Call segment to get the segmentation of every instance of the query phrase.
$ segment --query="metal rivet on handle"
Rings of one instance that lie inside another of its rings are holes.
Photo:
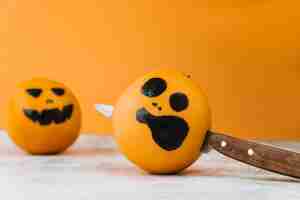
[[[226,141],[221,141],[221,147],[226,147],[227,145]]]
[[[249,148],[251,149],[248,149],[248,155],[250,156],[254,155],[254,153],[253,149]]]

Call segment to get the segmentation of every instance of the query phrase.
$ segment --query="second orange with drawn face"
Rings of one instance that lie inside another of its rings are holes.
[[[36,78],[19,84],[14,95],[11,99],[8,112],[8,131],[9,135],[16,145],[25,151],[32,154],[53,154],[61,152],[73,144],[79,135],[79,131],[81,126],[81,112],[79,103],[71,90],[61,83],[41,78]]]

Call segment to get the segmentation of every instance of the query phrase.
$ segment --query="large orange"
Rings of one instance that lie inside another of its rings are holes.
[[[189,76],[177,71],[169,70],[160,70],[145,75],[137,80],[131,85],[126,90],[119,99],[113,114],[113,123],[116,141],[122,153],[131,161],[143,169],[152,173],[175,173],[180,171],[191,165],[200,155],[203,142],[206,134],[211,125],[211,116],[210,111],[206,97],[200,88],[191,80]]]

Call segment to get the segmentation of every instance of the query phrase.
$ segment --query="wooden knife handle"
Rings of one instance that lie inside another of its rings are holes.
[[[283,175],[290,176],[296,178],[300,178],[300,153],[298,153],[270,146],[236,138],[222,134],[209,131],[207,137],[207,141],[209,145],[219,152],[229,157],[244,163],[250,164],[250,165],[270,171],[278,173]]]

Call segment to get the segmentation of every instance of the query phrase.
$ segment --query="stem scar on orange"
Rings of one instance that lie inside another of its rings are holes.
[[[41,78],[35,78],[21,83],[17,85],[16,91],[10,101],[8,111],[8,132],[10,137],[16,145],[25,151],[32,154],[55,154],[63,151],[73,144],[79,135],[81,124],[81,110],[78,102],[71,90],[61,83]]]

